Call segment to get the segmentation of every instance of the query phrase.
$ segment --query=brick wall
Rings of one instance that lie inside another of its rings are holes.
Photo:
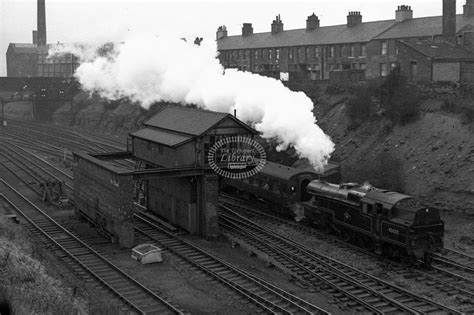
[[[424,81],[428,81],[432,80],[432,64],[430,60],[424,55],[413,49],[405,45],[400,44],[399,49],[399,61],[401,73],[407,76],[408,79],[413,82]],[[413,69],[416,62],[416,73],[414,73]]]
[[[7,77],[32,77],[37,75],[37,54],[19,53],[15,53],[11,51],[7,51]]]

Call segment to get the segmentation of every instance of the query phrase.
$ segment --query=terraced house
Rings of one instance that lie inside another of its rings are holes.
[[[236,68],[278,78],[283,73],[289,73],[289,80],[323,80],[333,78],[356,80],[368,79],[386,76],[392,69],[398,67],[413,81],[426,80],[454,81],[469,83],[474,82],[474,0],[466,0],[462,14],[456,15],[456,0],[443,0],[443,16],[413,18],[413,11],[410,6],[404,5],[398,6],[394,19],[381,21],[363,22],[361,13],[356,11],[349,12],[346,25],[320,26],[320,20],[314,13],[306,19],[306,28],[285,31],[283,22],[279,15],[272,23],[270,32],[254,33],[252,23],[243,23],[242,35],[228,36],[226,26],[220,26],[216,34],[221,63],[227,68]]]

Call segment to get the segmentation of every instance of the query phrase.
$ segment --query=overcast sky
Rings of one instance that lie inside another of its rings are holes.
[[[131,30],[136,32],[149,31],[156,33],[171,33],[192,38],[198,35],[206,40],[215,40],[215,31],[219,25],[226,25],[230,35],[240,34],[243,22],[253,23],[254,32],[268,32],[275,15],[280,14],[285,29],[304,28],[306,17],[314,12],[320,19],[321,26],[345,24],[348,11],[361,11],[364,21],[393,19],[398,5],[406,4],[411,6],[415,17],[442,15],[442,0],[386,0],[380,1],[370,0],[346,1],[332,0],[314,1],[282,0],[278,1],[262,0],[258,1],[244,0],[221,0],[213,2],[197,1],[170,1],[156,0],[142,1],[84,0],[80,1],[66,0],[46,1],[47,38],[49,43],[82,41],[110,41],[119,40],[123,34]],[[32,41],[32,30],[36,29],[36,0],[0,0],[0,76],[6,76],[5,53],[10,42],[28,43]],[[462,13],[462,6],[466,0],[457,0],[457,13]]]

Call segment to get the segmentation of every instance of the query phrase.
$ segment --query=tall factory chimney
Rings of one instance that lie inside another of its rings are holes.
[[[456,0],[443,0],[443,5],[442,28],[442,33],[444,40],[451,42],[455,42],[456,28]]]
[[[47,40],[46,33],[46,25],[45,4],[45,0],[37,0],[37,40],[38,46],[42,46],[46,45]]]

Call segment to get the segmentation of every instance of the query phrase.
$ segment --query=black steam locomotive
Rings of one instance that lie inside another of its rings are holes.
[[[438,210],[426,207],[418,199],[399,193],[375,188],[368,185],[349,184],[331,185],[330,181],[336,182],[340,181],[340,170],[338,164],[330,163],[320,175],[311,169],[297,169],[269,162],[260,173],[250,178],[242,180],[222,179],[223,186],[248,196],[255,196],[265,200],[273,211],[293,216],[297,221],[303,220],[312,224],[316,224],[328,232],[335,232],[347,240],[356,243],[385,257],[397,258],[408,263],[423,262],[430,265],[433,253],[443,248],[444,225]]]

